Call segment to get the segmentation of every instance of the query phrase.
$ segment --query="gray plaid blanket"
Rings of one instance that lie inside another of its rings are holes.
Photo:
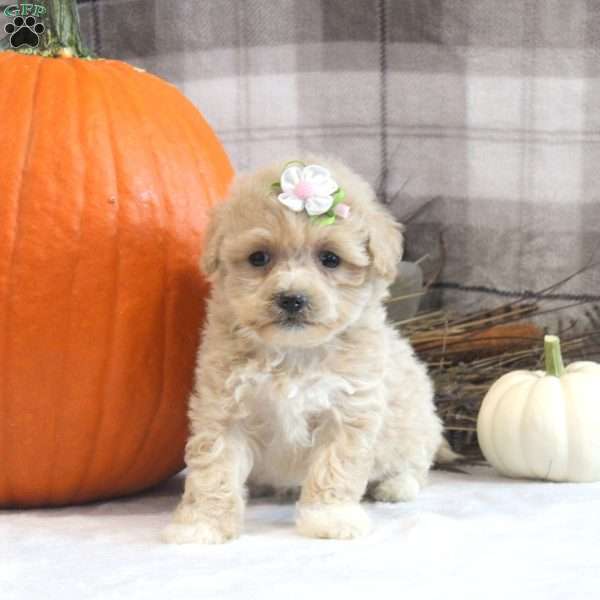
[[[465,309],[540,290],[578,270],[595,254],[600,261],[600,3],[590,0],[194,0],[96,0],[81,3],[82,22],[89,45],[101,55],[126,60],[174,82],[198,106],[221,137],[237,169],[248,169],[279,156],[293,156],[302,149],[337,155],[370,180],[398,217],[408,222],[407,249],[409,259],[427,256],[422,264],[430,274],[442,270],[429,304],[450,304]],[[594,267],[554,292],[563,303],[600,299],[600,267]]]

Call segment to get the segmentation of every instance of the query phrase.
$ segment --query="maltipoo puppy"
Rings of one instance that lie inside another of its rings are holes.
[[[301,486],[295,525],[301,534],[319,538],[353,538],[369,532],[369,518],[359,503],[366,491],[377,501],[394,502],[413,499],[425,482],[436,453],[442,446],[442,426],[434,411],[432,382],[408,343],[386,320],[384,301],[402,251],[401,227],[376,200],[374,192],[362,178],[335,160],[311,156],[291,163],[279,162],[257,172],[237,178],[228,202],[218,207],[208,230],[201,268],[212,283],[207,322],[197,364],[195,388],[189,402],[191,433],[186,448],[187,475],[184,495],[164,536],[169,542],[221,543],[240,535],[247,485],[281,488]]]

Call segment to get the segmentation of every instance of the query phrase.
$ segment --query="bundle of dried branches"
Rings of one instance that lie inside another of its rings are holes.
[[[481,458],[476,436],[476,418],[484,396],[492,384],[506,372],[519,369],[534,370],[543,368],[543,338],[545,331],[533,322],[538,315],[561,311],[574,305],[557,305],[556,301],[545,296],[580,272],[537,294],[535,300],[525,298],[504,304],[495,309],[461,315],[443,311],[425,313],[397,323],[404,334],[409,337],[418,355],[427,362],[436,386],[436,399],[439,413],[445,422],[448,438],[453,448],[471,460]],[[561,337],[565,362],[580,360],[600,360],[600,305],[590,305],[585,312],[585,323],[570,320],[566,322],[560,321],[556,331]]]

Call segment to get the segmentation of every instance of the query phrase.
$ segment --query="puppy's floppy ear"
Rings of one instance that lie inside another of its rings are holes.
[[[384,279],[391,282],[396,278],[398,265],[403,253],[403,236],[404,226],[396,221],[390,213],[382,206],[377,206],[368,216],[368,229],[369,233],[368,250],[372,260],[375,271]]]
[[[213,207],[209,216],[209,222],[205,231],[202,254],[200,264],[202,270],[208,278],[217,271],[220,261],[220,248],[224,238],[224,234],[222,231],[221,223],[223,210],[223,205],[218,205]]]

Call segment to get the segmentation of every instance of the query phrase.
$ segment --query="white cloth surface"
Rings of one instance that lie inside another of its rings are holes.
[[[467,474],[435,471],[417,501],[398,505],[364,503],[374,522],[374,532],[367,538],[351,541],[313,540],[298,537],[293,528],[294,503],[278,503],[271,499],[252,500],[247,511],[242,538],[222,546],[169,546],[159,541],[159,532],[168,523],[182,489],[182,474],[151,492],[132,498],[79,507],[46,510],[0,511],[0,596],[1,600],[224,599],[300,599],[386,597],[401,599],[446,598],[574,600],[600,598],[600,484],[558,484],[502,479],[489,467],[470,467]]]

